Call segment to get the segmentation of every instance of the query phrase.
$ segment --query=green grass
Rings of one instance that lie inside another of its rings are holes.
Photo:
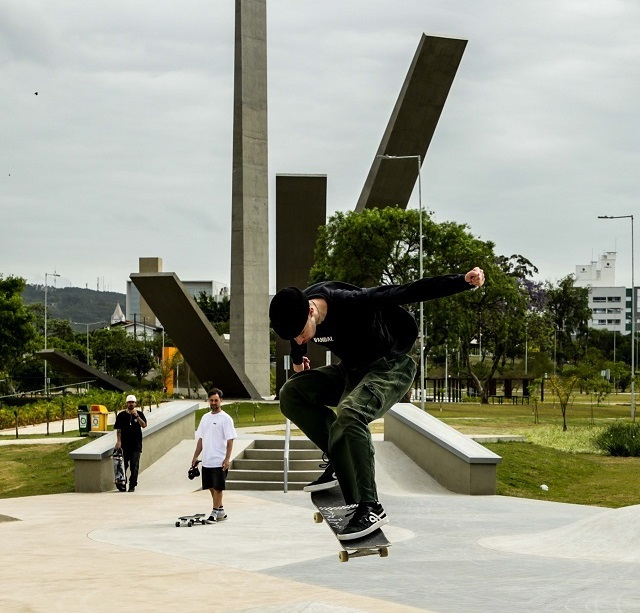
[[[0,446],[0,498],[4,498],[74,492],[74,468],[69,453],[87,442],[86,439],[67,443],[39,445],[14,445]]]
[[[617,508],[630,505],[640,504],[640,481],[635,477],[640,469],[640,458],[615,458],[599,455],[570,453],[529,443],[497,443],[485,445],[504,459],[498,467],[498,478],[497,491],[499,495],[550,500],[560,502]],[[550,489],[546,492],[540,488],[543,483]]]

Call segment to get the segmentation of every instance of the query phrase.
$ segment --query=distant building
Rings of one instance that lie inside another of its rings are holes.
[[[615,272],[616,252],[606,252],[601,256],[599,261],[593,261],[589,264],[585,265],[579,265],[575,267],[575,286],[580,287],[611,287],[615,286]]]
[[[586,287],[589,291],[589,305],[592,315],[589,325],[590,328],[595,329],[614,331],[629,335],[631,331],[631,313],[632,309],[631,288],[615,285],[615,272],[616,252],[605,252],[598,261],[593,261],[589,264],[576,266],[574,286],[579,287]],[[638,301],[636,296],[636,327],[638,321],[637,317]]]
[[[114,312],[111,317],[111,325],[119,323],[125,322],[126,319],[124,314],[119,303],[117,303]]]

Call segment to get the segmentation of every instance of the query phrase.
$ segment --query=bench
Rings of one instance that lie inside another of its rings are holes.
[[[195,429],[195,412],[199,407],[199,403],[192,401],[173,401],[162,405],[153,411],[145,413],[148,423],[147,427],[143,430],[143,452],[140,459],[140,471],[147,468],[185,438],[193,440]],[[115,489],[112,454],[117,438],[115,430],[110,432],[71,452],[70,456],[74,462],[75,492],[103,492]]]
[[[384,440],[392,442],[413,461],[446,488],[456,493],[474,495],[492,495],[496,494],[497,474],[497,465],[501,462],[502,458],[471,439],[410,403],[397,403],[384,416]]]

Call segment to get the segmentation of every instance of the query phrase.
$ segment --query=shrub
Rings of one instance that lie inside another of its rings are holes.
[[[606,428],[603,432],[596,437],[595,442],[597,447],[612,456],[635,457],[640,456],[640,423],[615,423]]]

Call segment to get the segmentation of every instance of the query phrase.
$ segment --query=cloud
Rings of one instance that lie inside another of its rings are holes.
[[[293,2],[268,3],[269,175],[272,208],[275,173],[327,173],[329,212],[354,208],[422,32],[470,40],[423,167],[424,201],[437,218],[468,223],[474,233],[494,242],[500,254],[522,253],[539,267],[542,278],[558,279],[605,250],[618,249],[618,282],[630,282],[629,224],[597,221],[598,214],[629,214],[636,205],[640,83],[639,5],[631,0],[552,2],[489,0],[483,3],[406,0],[401,9],[389,2]],[[234,3],[121,1],[98,5],[81,1],[0,0],[0,111],[7,120],[0,125],[0,272],[39,281],[55,267],[63,276],[59,281],[81,286],[103,276],[114,290],[123,291],[128,274],[136,270],[139,256],[159,256],[183,278],[209,278],[228,283],[230,266],[230,235]]]

